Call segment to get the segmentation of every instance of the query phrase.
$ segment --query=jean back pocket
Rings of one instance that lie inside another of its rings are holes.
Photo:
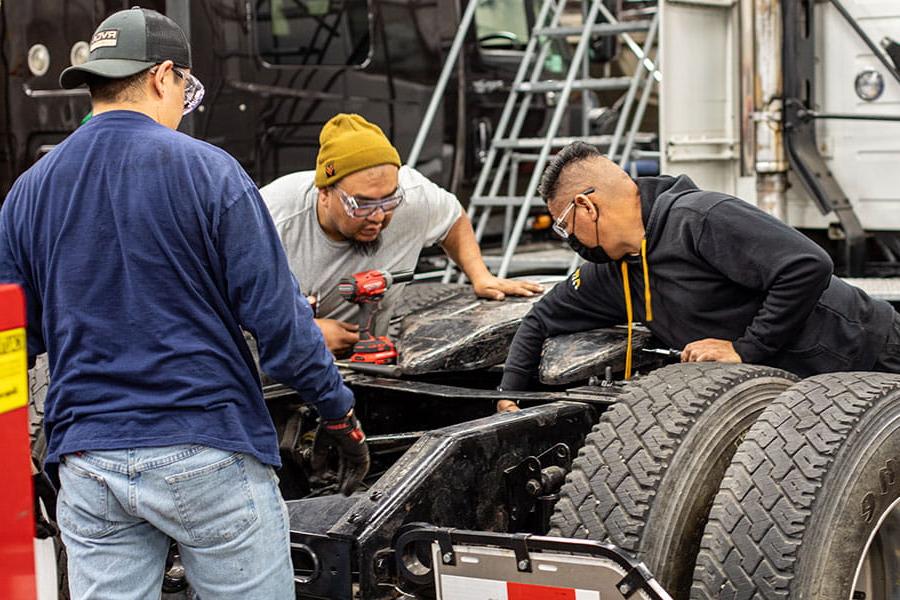
[[[187,471],[167,476],[165,480],[172,493],[182,525],[196,546],[207,547],[224,543],[237,537],[257,521],[258,515],[248,480],[243,457],[236,453],[213,463]],[[194,458],[199,458],[206,453],[201,453]]]
[[[116,530],[117,523],[110,519],[110,492],[106,480],[101,476],[71,464],[64,459],[59,469],[61,488],[57,509],[59,521],[63,528],[80,537],[89,538],[100,538]]]

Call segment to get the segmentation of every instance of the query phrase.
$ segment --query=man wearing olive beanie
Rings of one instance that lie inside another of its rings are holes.
[[[320,134],[320,146],[315,170],[289,174],[262,188],[261,193],[271,213],[291,267],[304,292],[317,297],[317,321],[331,350],[339,355],[348,351],[358,339],[356,320],[358,308],[340,299],[336,286],[341,278],[367,269],[380,269],[394,272],[413,271],[423,248],[439,243],[472,282],[474,293],[480,297],[501,300],[507,295],[532,295],[543,290],[539,285],[529,282],[500,279],[492,275],[485,266],[469,220],[457,199],[412,168],[401,166],[399,154],[378,126],[355,114],[338,114],[325,124]],[[405,286],[395,285],[382,301],[375,329],[378,334],[386,333],[392,306]]]

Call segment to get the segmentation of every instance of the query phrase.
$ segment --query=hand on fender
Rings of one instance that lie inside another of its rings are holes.
[[[490,275],[472,282],[474,292],[478,297],[493,300],[502,300],[509,296],[519,296],[530,297],[544,292],[544,287],[532,281],[520,280],[503,279]]]

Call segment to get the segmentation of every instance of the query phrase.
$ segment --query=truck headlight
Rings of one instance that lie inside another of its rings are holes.
[[[27,62],[30,72],[36,77],[40,77],[44,75],[48,72],[50,65],[50,54],[48,48],[42,44],[35,44],[29,49],[27,57]]]
[[[90,49],[88,43],[85,41],[77,41],[72,47],[70,53],[70,63],[74,66],[79,66],[85,63],[89,59]]]
[[[861,99],[868,102],[872,102],[876,100],[882,95],[885,86],[884,79],[880,72],[872,68],[861,71],[856,77],[854,86],[857,96]]]

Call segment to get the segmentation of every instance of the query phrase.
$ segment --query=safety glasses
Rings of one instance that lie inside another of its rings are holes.
[[[172,71],[180,78],[185,81],[184,102],[183,115],[187,115],[199,106],[203,99],[205,94],[205,88],[201,82],[195,76],[187,74],[177,68],[173,67]]]
[[[565,224],[568,214],[577,205],[575,204],[577,197],[577,195],[568,205],[558,218],[553,221],[552,228],[553,232],[557,234],[561,239],[566,240],[570,234]],[[588,195],[595,192],[595,188],[591,187],[588,188],[579,195]]]
[[[398,188],[392,195],[379,199],[358,199],[357,197],[349,195],[339,188],[335,186],[333,189],[337,192],[348,215],[353,218],[366,218],[374,214],[379,210],[385,213],[391,212],[401,205],[405,197],[402,188]]]

